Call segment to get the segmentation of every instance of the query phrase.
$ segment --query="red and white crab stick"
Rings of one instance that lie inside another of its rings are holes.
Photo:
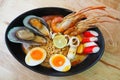
[[[86,54],[96,53],[100,50],[100,46],[99,48],[98,45],[94,42],[86,42],[88,43],[84,43],[84,48],[83,53]]]
[[[95,31],[91,30],[90,30],[85,32],[82,34],[86,37],[95,37],[100,35]]]
[[[96,37],[84,37],[83,36],[82,43],[91,42],[97,42],[98,40],[98,38]]]
[[[97,46],[91,46],[89,47],[85,47],[83,51],[84,54],[88,54],[95,53],[99,52],[100,48]]]
[[[84,47],[87,47],[96,46],[98,45],[94,42],[86,42],[88,43],[84,43]]]

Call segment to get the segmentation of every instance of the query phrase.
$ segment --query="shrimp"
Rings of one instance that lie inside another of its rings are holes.
[[[49,15],[47,16],[43,16],[42,18],[46,21],[50,28],[52,20],[59,15]]]
[[[60,29],[59,32],[63,32],[69,28],[72,27],[74,27],[75,24],[83,19],[87,18],[87,15],[83,14],[84,13],[88,11],[97,9],[104,10],[105,10],[105,6],[90,6],[92,7],[88,7],[83,9],[78,12],[74,13],[76,12],[74,12],[64,17],[62,22],[60,23],[59,28]]]
[[[49,26],[51,30],[51,31],[55,32],[59,32],[59,31],[58,27],[59,29],[58,24],[63,20],[63,16],[61,15],[50,15],[46,16],[41,17],[46,21]]]
[[[52,18],[53,20],[51,22],[51,26],[53,31],[57,33],[61,32],[65,34],[72,35],[76,35],[81,33],[94,26],[90,26],[97,23],[108,22],[109,22],[108,20],[104,21],[106,20],[100,21],[101,16],[102,17],[108,17],[112,19],[120,21],[120,19],[114,17],[108,14],[98,15],[100,16],[95,16],[94,18],[90,18],[89,14],[86,13],[89,11],[98,9],[99,10],[103,10],[101,11],[108,12],[106,11],[105,10],[106,7],[104,6],[91,6],[86,8],[85,8],[78,11],[79,12],[74,12],[66,16],[62,19],[58,18],[61,16],[57,16],[53,17],[55,16],[50,17],[50,19]]]
[[[82,33],[90,28],[95,27],[95,26],[92,25],[95,25],[97,23],[109,22],[113,22],[112,21],[106,20],[100,20],[102,16],[103,17],[108,17],[113,19],[116,20],[120,21],[120,19],[116,18],[112,17],[114,16],[106,15],[99,15],[101,16],[96,16],[92,18],[81,21],[80,21],[76,24],[75,28],[71,30],[72,29],[69,29],[63,33],[66,34],[66,33],[73,36],[73,35],[77,35]],[[96,28],[97,27],[99,26],[96,26]],[[67,33],[68,32],[70,33]]]
[[[59,25],[59,24],[63,19],[63,18],[59,16],[60,17],[56,17],[52,20],[51,25],[53,32],[57,32],[55,33],[60,32]]]

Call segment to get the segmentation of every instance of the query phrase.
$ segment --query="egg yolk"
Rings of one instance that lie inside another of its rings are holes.
[[[66,65],[68,66],[64,67],[63,72],[68,71],[70,69],[70,65]]]
[[[35,60],[39,60],[43,57],[43,53],[39,50],[34,50],[33,52],[32,50],[31,57]]]
[[[54,66],[58,67],[62,66],[65,62],[65,58],[61,56],[56,56],[53,60],[52,62]]]

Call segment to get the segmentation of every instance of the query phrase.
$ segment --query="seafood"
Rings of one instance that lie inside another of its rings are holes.
[[[51,27],[51,23],[54,18],[59,17],[63,17],[60,15],[47,15],[49,16],[44,16],[42,17],[46,22],[49,26],[50,27]],[[51,29],[51,31],[52,31],[52,30]]]
[[[59,15],[50,15],[48,16],[44,16],[42,17],[48,24],[52,30],[50,31],[57,32],[55,33],[60,32],[60,28],[59,27],[61,26],[59,26],[63,19],[63,16]]]
[[[64,19],[61,17],[56,17],[52,20],[51,25],[53,32],[60,32],[59,25],[59,23]]]
[[[44,36],[49,36],[50,34],[50,29],[48,25],[43,18],[38,17],[33,15],[28,15],[30,16],[25,17],[23,21],[23,24],[28,28],[33,30],[37,33]]]
[[[88,16],[89,18],[89,14],[87,14],[85,13],[91,10],[99,9],[100,10],[105,11],[105,8],[107,7],[103,6],[90,6],[92,7],[88,7],[81,10],[77,12],[72,13],[64,17],[62,22],[60,23],[59,28],[59,32],[64,32],[64,34],[75,35],[79,34],[87,30],[88,29],[94,27],[90,25],[92,25],[97,23],[110,22],[107,20],[100,21],[100,18],[105,17],[106,17],[116,20],[120,21],[120,19],[114,17],[108,14],[103,14],[99,16],[95,16],[95,17],[89,19]]]
[[[100,35],[95,31],[91,30],[90,30],[85,32],[82,34],[86,37],[96,37]]]
[[[92,18],[83,20],[78,22],[75,26],[74,28],[67,29],[64,33],[64,34],[68,34],[72,36],[74,36],[84,32],[89,29],[96,26],[93,26],[97,23],[109,22],[111,21],[105,20],[100,20],[100,18],[105,17],[107,17],[120,21],[120,20],[109,15],[99,15],[101,16],[96,16]],[[97,27],[98,27],[98,26],[97,25]]]
[[[99,52],[100,48],[98,44],[97,45],[98,39],[99,34],[95,31],[89,30],[84,32],[82,42],[81,40],[82,44],[80,46],[79,45],[77,50],[79,54],[80,53],[82,52],[84,54],[88,54],[95,53]],[[92,37],[90,37],[91,35]],[[93,37],[93,36],[94,36],[95,37]]]
[[[96,46],[92,46],[90,47],[86,47],[83,49],[83,53],[86,54],[96,53],[99,52],[100,48],[101,47]]]
[[[25,27],[22,27],[18,26],[20,27],[15,27],[10,30],[8,34],[8,39],[12,42],[19,43],[23,43],[36,44],[45,44],[47,42],[45,38],[44,37],[37,34],[31,31]]]
[[[76,52],[78,45],[79,47],[80,42],[78,38],[76,37],[71,37],[69,41],[69,43],[70,47],[67,55],[68,59],[71,59],[69,60],[74,59]]]
[[[85,44],[84,42],[84,47],[87,47],[96,46],[98,45],[94,42],[86,42]]]
[[[41,17],[46,21],[52,20],[57,17],[62,17],[62,15],[50,15],[46,16]]]
[[[98,38],[96,37],[84,37],[82,41],[82,43],[89,42],[93,42],[91,41],[96,42],[98,41]]]
[[[106,8],[103,6],[97,6],[93,7],[90,7],[83,9],[78,12],[75,13],[75,12],[68,15],[63,18],[63,20],[58,27],[59,27],[59,32],[63,32],[69,28],[72,27],[78,22],[88,17],[86,16],[88,15],[82,14],[84,13],[91,10],[98,9],[103,10]]]

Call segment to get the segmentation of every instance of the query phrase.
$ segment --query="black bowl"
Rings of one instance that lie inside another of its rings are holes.
[[[54,7],[47,7],[45,8],[40,8],[32,10],[22,14],[22,15],[19,16],[11,22],[6,31],[5,38],[7,46],[12,55],[22,64],[26,67],[36,72],[47,75],[54,76],[68,76],[76,74],[86,70],[87,69],[94,65],[101,57],[104,51],[104,39],[102,35],[102,34],[98,28],[93,28],[90,30],[94,30],[98,32],[99,33],[99,37],[98,37],[99,39],[98,44],[100,48],[100,51],[98,53],[89,55],[84,61],[76,66],[71,68],[72,69],[67,72],[64,72],[64,73],[56,71],[52,69],[49,69],[45,67],[38,65],[40,66],[31,67],[27,65],[26,65],[24,60],[25,58],[25,54],[22,49],[22,45],[17,43],[14,43],[10,42],[8,38],[7,37],[8,33],[10,29],[16,26],[23,26],[23,23],[22,22],[25,17],[29,15],[43,16],[48,15],[61,15],[65,16],[72,12],[72,11],[67,9]]]

